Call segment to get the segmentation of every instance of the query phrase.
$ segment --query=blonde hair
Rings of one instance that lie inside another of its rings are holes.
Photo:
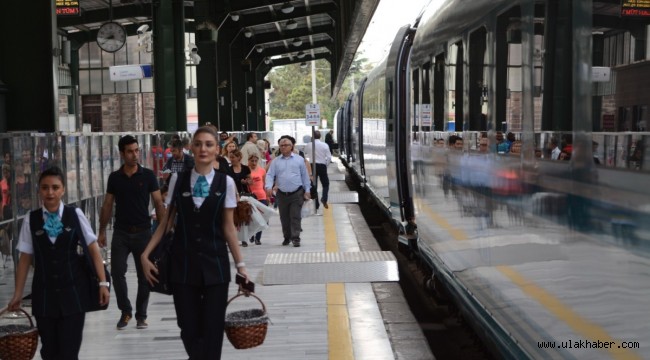
[[[224,144],[223,149],[222,147],[221,155],[223,156],[227,156],[228,154],[228,150],[227,152],[228,145],[233,144],[235,145],[237,151],[238,150],[239,150],[238,144],[231,140]]]

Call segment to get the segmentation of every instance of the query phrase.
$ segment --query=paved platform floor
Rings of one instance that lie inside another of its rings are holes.
[[[307,252],[327,252],[324,236],[328,224],[335,226],[335,240],[339,251],[380,250],[365,222],[357,204],[331,204],[322,216],[313,216],[303,220],[302,247],[281,246],[282,238],[279,217],[272,218],[269,229],[263,233],[261,246],[252,244],[242,249],[249,273],[256,284],[256,293],[265,303],[271,322],[264,344],[254,349],[236,350],[225,338],[222,359],[373,359],[433,359],[426,341],[404,298],[398,283],[373,283],[309,284],[264,286],[262,282],[265,257],[270,253]],[[109,310],[87,314],[80,359],[187,359],[180,337],[171,296],[152,293],[148,311],[149,329],[137,330],[133,320],[124,330],[118,331],[115,327],[120,315],[113,293]],[[13,265],[10,259],[5,269],[0,269],[0,304],[5,305],[13,292]],[[131,257],[127,277],[132,304],[134,303],[137,282]],[[231,304],[232,310],[259,307],[255,299],[240,297]],[[344,181],[331,181],[330,192],[347,191]],[[341,172],[336,163],[330,166],[330,173]],[[231,282],[230,295],[235,295],[237,287]]]

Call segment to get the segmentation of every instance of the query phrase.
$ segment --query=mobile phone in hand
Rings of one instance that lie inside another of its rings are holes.
[[[251,281],[249,280],[247,284],[246,282],[246,278],[242,275],[238,273],[236,275],[236,284],[239,284],[243,289],[252,293],[256,292],[255,291],[255,284]]]

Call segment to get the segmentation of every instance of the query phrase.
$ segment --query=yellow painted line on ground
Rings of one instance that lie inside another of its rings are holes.
[[[641,359],[636,353],[628,349],[619,349],[620,342],[613,339],[604,328],[584,318],[562,302],[555,296],[526,278],[512,267],[503,265],[495,267],[530,297],[538,302],[551,313],[561,320],[568,324],[572,329],[590,341],[615,342],[614,349],[607,349],[613,358],[618,359]],[[422,211],[442,228],[448,232],[455,240],[468,240],[469,238],[464,231],[453,226],[442,216],[419,199],[414,199],[417,205]]]
[[[345,294],[345,285],[342,283],[330,283],[326,285],[327,310],[328,318],[328,337],[329,359],[334,360],[350,360],[354,359],[350,329],[350,324]],[[325,231],[325,246],[326,252],[338,252],[339,248],[337,238],[336,227],[331,206],[330,209],[323,209],[323,219]]]
[[[535,299],[558,318],[564,321],[575,331],[583,336],[588,340],[594,342],[598,341],[603,342],[614,342],[613,349],[607,349],[613,358],[618,359],[642,359],[635,353],[627,349],[619,349],[620,342],[614,339],[600,326],[584,318],[575,312],[569,307],[562,303],[558,298],[539,286],[528,280],[522,275],[515,270],[508,266],[497,266],[496,268],[507,277],[515,284],[521,288],[524,293]]]
[[[437,225],[444,229],[451,235],[453,239],[459,241],[464,240],[468,240],[469,238],[464,230],[456,228],[452,225],[442,216],[438,213],[434,211],[431,207],[421,201],[420,199],[416,198],[415,201],[418,208],[425,212],[427,216],[437,223]]]

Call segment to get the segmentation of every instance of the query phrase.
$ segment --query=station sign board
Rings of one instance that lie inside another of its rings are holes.
[[[56,16],[79,16],[80,12],[79,1],[77,0],[56,0]]]
[[[650,0],[622,0],[621,11],[621,17],[650,17]]]
[[[109,71],[110,81],[122,81],[135,80],[149,78],[153,76],[152,68],[152,64],[136,64],[132,65],[109,66]]]
[[[320,110],[319,104],[307,104],[306,107],[305,125],[308,126],[319,126],[321,121]]]

